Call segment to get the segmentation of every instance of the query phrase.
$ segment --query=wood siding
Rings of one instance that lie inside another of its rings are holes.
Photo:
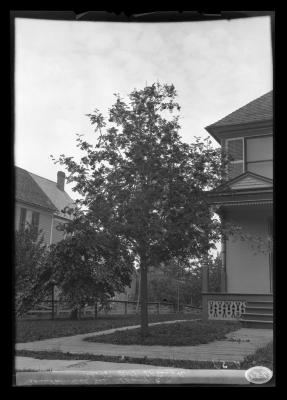
[[[58,242],[64,239],[64,234],[63,232],[58,230],[57,227],[60,223],[64,222],[63,220],[58,218],[54,217],[53,225],[52,236],[52,242],[53,244]]]
[[[226,259],[227,281],[227,291],[230,293],[270,293],[270,279],[269,254],[257,251],[253,248],[251,243],[247,240],[242,241],[238,238],[234,237],[230,237],[226,244]],[[259,236],[267,239],[268,231],[268,220],[272,215],[272,207],[264,206],[243,206],[229,208],[226,214],[227,221],[242,227],[243,231],[254,236]]]
[[[15,213],[15,229],[19,230],[20,216],[20,209],[24,207],[27,211],[27,215],[26,220],[27,221],[31,223],[32,219],[32,212],[37,212],[40,214],[39,221],[39,230],[42,230],[42,232],[44,239],[45,242],[48,246],[50,243],[50,237],[52,218],[52,213],[47,212],[38,208],[30,206],[24,203],[17,202],[16,204]]]
[[[231,185],[230,186],[231,189],[242,189],[259,188],[272,187],[272,184],[265,182],[262,180],[257,179],[253,177],[247,176],[241,180]]]

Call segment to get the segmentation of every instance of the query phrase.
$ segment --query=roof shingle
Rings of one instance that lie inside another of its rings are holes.
[[[25,202],[51,210],[59,216],[66,218],[72,218],[67,213],[63,213],[62,210],[66,207],[74,207],[74,202],[66,192],[59,189],[56,183],[50,180],[29,172],[16,166],[16,200]]]
[[[20,201],[45,208],[49,210],[56,211],[56,207],[54,205],[47,196],[37,184],[30,175],[29,172],[21,168],[16,167],[15,192],[16,199]]]
[[[248,123],[265,120],[271,120],[273,117],[273,91],[270,91],[233,112],[216,122],[206,127],[207,131],[209,127],[217,127],[235,125],[243,124]]]

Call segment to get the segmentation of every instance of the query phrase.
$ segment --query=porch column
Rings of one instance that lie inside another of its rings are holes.
[[[227,284],[226,279],[227,281],[226,272],[226,237],[224,233],[222,234],[221,243],[221,257],[222,265],[220,273],[220,288],[221,292],[227,292]],[[221,218],[222,228],[224,228],[225,218],[223,211],[221,213]]]
[[[202,266],[202,317],[203,321],[207,321],[208,319],[208,307],[207,296],[204,294],[208,293],[209,289],[209,270],[207,262],[204,262]]]

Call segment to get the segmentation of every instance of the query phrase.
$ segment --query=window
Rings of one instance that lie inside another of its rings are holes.
[[[251,172],[271,178],[273,174],[273,145],[272,136],[267,136],[265,137],[260,137],[246,138],[246,169]]]
[[[19,229],[22,233],[25,229],[25,227],[26,219],[27,209],[25,208],[21,208],[20,211],[20,216]]]
[[[273,139],[272,135],[268,135],[264,136],[226,139],[226,151],[232,159],[228,166],[228,179],[232,179],[237,176],[247,171],[270,178],[273,176]]]
[[[243,173],[244,171],[244,139],[242,138],[238,138],[234,139],[227,139],[226,142],[226,150],[228,154],[231,158],[232,159],[228,166],[228,178],[231,179]]]
[[[34,231],[35,229],[35,234],[38,234],[39,222],[39,213],[37,212],[32,212],[32,227]]]

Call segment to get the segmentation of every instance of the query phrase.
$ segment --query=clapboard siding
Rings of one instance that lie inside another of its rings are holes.
[[[43,235],[45,243],[48,245],[50,245],[51,226],[52,222],[52,215],[51,215],[44,213],[40,213],[39,226],[39,230],[42,230]]]
[[[49,245],[50,243],[51,226],[52,220],[52,213],[47,212],[36,207],[31,206],[24,203],[18,202],[16,203],[15,212],[15,229],[19,230],[20,214],[20,209],[23,208],[27,209],[26,213],[26,220],[27,222],[31,222],[32,216],[32,212],[38,212],[40,216],[39,217],[39,230],[42,230],[43,237],[46,244]]]
[[[53,225],[52,242],[52,243],[56,243],[64,239],[64,234],[63,232],[58,230],[57,227],[59,224],[65,222],[62,220],[54,217]]]
[[[245,177],[245,178],[231,185],[230,186],[231,189],[238,189],[257,188],[271,187],[273,186],[269,183],[261,180],[256,179],[252,177]]]

